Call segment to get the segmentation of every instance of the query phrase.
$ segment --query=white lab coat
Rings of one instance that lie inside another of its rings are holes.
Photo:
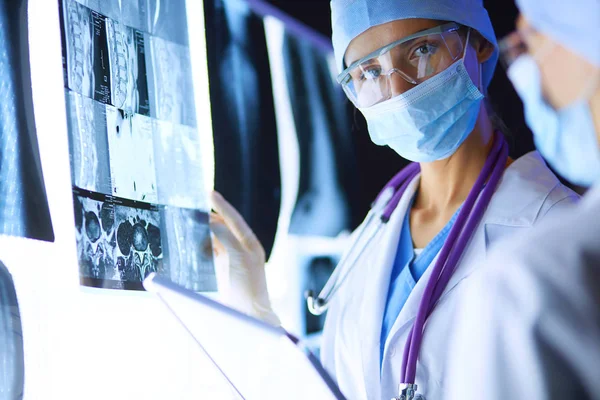
[[[348,399],[388,400],[397,395],[403,352],[408,333],[413,323],[424,288],[431,275],[430,267],[415,286],[390,332],[384,348],[383,366],[380,373],[380,332],[392,267],[405,214],[417,187],[419,176],[409,186],[387,225],[364,253],[358,264],[331,302],[324,329],[321,356],[323,364]],[[499,185],[455,272],[427,323],[418,362],[416,381],[420,392],[430,399],[441,399],[447,382],[445,366],[448,356],[448,333],[454,324],[458,295],[464,286],[463,281],[474,271],[484,265],[490,244],[530,227],[547,214],[576,201],[577,195],[562,185],[547,167],[537,152],[532,152],[515,161],[505,172]]]
[[[455,356],[448,360],[449,382],[447,398],[452,400],[549,399],[600,399],[600,184],[583,197],[580,204],[547,219],[534,229],[504,243],[491,253],[488,266],[474,274],[461,298],[458,320],[451,344],[451,351]]]

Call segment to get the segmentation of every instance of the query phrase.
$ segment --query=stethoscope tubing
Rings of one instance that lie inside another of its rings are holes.
[[[419,164],[415,163],[411,163],[393,177],[375,199],[373,206],[353,243],[349,248],[348,253],[343,256],[338,265],[316,299],[315,300],[310,292],[307,296],[308,307],[310,312],[316,315],[320,315],[327,309],[329,302],[343,284],[351,272],[357,264],[356,261],[360,259],[375,237],[381,230],[384,225],[388,223],[391,215],[396,208],[403,194],[410,183],[418,174],[420,170]],[[377,224],[365,242],[364,238],[364,234],[377,216],[378,218]],[[361,242],[363,243],[355,257],[350,258],[354,253],[355,245]]]
[[[472,235],[480,221],[503,174],[508,156],[508,147],[501,134],[497,133],[492,150],[486,161],[485,165],[467,199],[441,251],[425,289],[419,307],[416,318],[406,343],[403,358],[401,382],[408,384],[415,384],[417,359],[422,341],[425,322],[445,289]]]
[[[404,350],[401,377],[402,384],[414,384],[416,373],[416,366],[419,352],[423,337],[425,323],[445,289],[472,235],[480,221],[503,174],[508,156],[508,146],[501,133],[496,132],[492,149],[476,182],[471,190],[443,247],[424,291],[413,326],[410,331]],[[357,263],[384,225],[388,223],[391,216],[397,207],[408,186],[420,172],[420,164],[411,163],[394,176],[377,196],[373,206],[348,252],[344,255],[330,278],[315,300],[311,294],[307,298],[310,312],[316,315],[322,314],[328,307],[330,301],[344,283]],[[372,230],[367,240],[363,240],[365,232],[377,217],[377,225]],[[362,242],[358,252],[355,252],[356,244]]]

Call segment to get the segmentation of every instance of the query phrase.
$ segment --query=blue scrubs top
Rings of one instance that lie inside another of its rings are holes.
[[[407,300],[413,288],[432,262],[441,249],[458,215],[460,208],[453,216],[448,223],[423,250],[418,256],[415,256],[410,228],[410,210],[412,207],[412,200],[405,217],[400,236],[398,248],[392,270],[386,305],[383,317],[382,327],[380,341],[380,367],[382,365],[385,343],[390,331],[400,312]]]

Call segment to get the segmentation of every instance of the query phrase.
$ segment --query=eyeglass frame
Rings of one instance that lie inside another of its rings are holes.
[[[354,62],[340,73],[337,78],[337,82],[341,85],[347,84],[347,79],[350,75],[350,71],[352,70],[361,64],[367,61],[378,57],[385,53],[394,47],[414,39],[434,34],[440,34],[459,31],[464,26],[454,22],[449,22],[438,26],[415,33],[393,42],[374,51]]]
[[[530,26],[525,28],[515,30],[503,37],[498,43],[501,64],[507,69],[518,57],[514,57],[510,54],[516,47],[524,45],[524,48],[522,52],[517,55],[528,53],[536,59],[544,58],[543,57],[548,49],[543,47],[540,51],[534,53],[531,44],[526,40],[533,35],[539,33],[534,27]],[[509,42],[515,37],[519,38],[519,43],[514,44]],[[509,57],[513,57],[512,59],[508,60]]]

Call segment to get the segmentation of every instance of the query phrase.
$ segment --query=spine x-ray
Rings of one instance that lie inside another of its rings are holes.
[[[211,107],[214,135],[215,157],[215,186],[242,215],[260,240],[268,256],[273,246],[280,208],[281,179],[280,174],[276,119],[274,105],[271,76],[263,19],[252,13],[245,0],[204,0]]]
[[[65,99],[67,110],[77,248],[81,285],[113,289],[142,290],[142,280],[153,271],[166,277],[174,282],[196,291],[216,291],[216,283],[209,226],[207,197],[204,189],[200,143],[197,127],[187,33],[185,1],[136,0],[124,1],[62,0],[61,7],[63,42],[63,65],[65,72]]]
[[[0,0],[0,51],[2,58],[0,65],[0,80],[2,87],[0,96],[0,234],[17,236],[53,242],[54,236],[41,166],[33,111],[28,44],[28,24],[22,21],[27,21],[27,2],[23,0]]]

